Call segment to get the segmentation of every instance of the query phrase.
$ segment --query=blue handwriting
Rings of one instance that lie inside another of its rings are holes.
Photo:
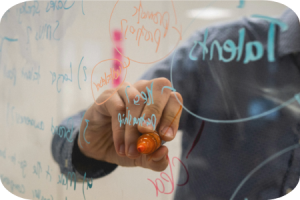
[[[4,66],[3,69],[3,73],[4,77],[9,79],[12,80],[13,80],[13,86],[17,85],[16,84],[16,68],[15,68],[8,70],[7,71],[6,66]]]
[[[70,179],[70,187],[72,186],[72,182],[74,182],[74,190],[76,190],[76,179],[77,181],[76,174],[73,172],[68,172],[67,176],[63,174],[58,175],[58,179],[59,179],[57,183],[57,184],[66,185],[66,189],[68,189],[68,182]]]
[[[72,135],[73,135],[73,120],[71,116],[70,119],[69,117],[67,123],[68,125],[71,120],[72,126],[72,128],[70,129],[69,129],[64,126],[55,126],[54,128],[53,121],[53,117],[52,120],[51,127],[51,131],[53,135],[56,134],[60,136],[60,138],[64,137],[65,138],[70,142],[74,141],[73,140]],[[68,135],[69,133],[69,137]]]
[[[230,39],[226,40],[222,47],[217,39],[213,41],[210,47],[210,60],[212,60],[214,55],[214,47],[216,47],[218,53],[218,57],[219,61],[229,62],[236,58],[236,61],[240,61],[244,48],[245,32],[245,28],[241,28],[239,31],[239,35],[238,46]],[[274,52],[275,48],[274,49],[275,35],[275,25],[279,25],[282,31],[286,31],[289,27],[284,23],[277,19],[259,15],[253,15],[252,17],[263,19],[269,21],[270,23],[268,34],[267,48],[268,60],[270,62],[274,62],[275,60]],[[258,41],[251,41],[246,43],[246,49],[245,58],[243,62],[245,65],[251,61],[256,61],[262,58],[264,54],[263,47],[262,43]],[[208,35],[208,31],[206,28],[203,41],[194,41],[194,45],[191,50],[189,54],[189,58],[194,61],[198,60],[198,58],[193,56],[194,49],[199,45],[202,49],[202,59],[205,60],[205,57],[208,52],[208,47],[206,46],[206,42]],[[230,54],[230,58],[223,58],[223,52],[224,51]],[[256,53],[254,53],[254,49],[256,49]]]
[[[240,0],[239,5],[238,4],[237,8],[243,8],[245,4],[245,0]]]
[[[153,81],[151,84],[151,91],[147,86],[146,88],[147,92],[148,92],[148,97],[147,97],[147,94],[146,96],[145,92],[143,92],[142,90],[141,95],[144,100],[144,104],[151,105],[151,103],[154,104],[153,95]],[[134,104],[136,105],[140,105],[136,103],[140,102],[138,101],[140,100],[140,96],[138,95],[136,95],[137,100],[134,99]],[[130,103],[127,92],[127,88],[131,87],[129,85],[125,88],[125,92],[128,102],[129,103]],[[148,98],[149,97],[149,102],[148,99]],[[148,102],[148,103],[147,104],[147,100]]]
[[[58,41],[59,39],[60,41],[60,38],[56,38],[55,35],[56,31],[59,26],[59,22],[60,21],[56,20],[56,25],[55,29],[51,24],[45,24],[41,26],[39,26],[39,30],[36,33],[35,38],[37,41],[42,39],[46,39],[51,40],[53,37],[53,39]]]
[[[33,5],[27,5],[28,2],[24,2],[21,7],[17,9],[18,19],[18,23],[20,24],[22,23],[21,19],[21,15],[24,14],[32,15],[33,16],[40,13],[39,6],[39,2],[36,0],[34,0]]]
[[[25,79],[34,81],[36,80],[39,85],[40,73],[40,67],[39,65],[37,70],[35,70],[32,68],[28,70],[28,71],[23,68],[22,69],[22,75]]]
[[[57,183],[59,186],[59,184],[64,185],[66,185],[66,189],[68,189],[68,182],[70,179],[70,187],[72,187],[72,183],[74,182],[74,190],[76,190],[76,182],[77,178],[75,173],[73,172],[68,172],[67,175],[63,174],[58,175],[58,179],[59,179]],[[87,183],[87,191],[90,188],[92,188],[93,182],[93,178],[90,178],[90,180],[86,179],[86,174],[85,172],[83,179],[82,186],[82,190],[84,198],[85,199],[86,199],[85,197],[84,190],[84,186],[85,180]]]
[[[82,1],[82,14],[85,15],[83,5],[83,0]]]
[[[46,178],[47,180],[49,176],[50,177],[50,181],[49,179],[50,183],[52,178],[50,171],[50,168],[48,164],[48,170],[46,172]],[[51,171],[52,171],[52,170],[51,169]]]
[[[50,71],[50,72],[52,76],[52,86],[56,80],[56,88],[58,93],[62,92],[61,91],[61,87],[58,86],[59,79],[62,78],[62,83],[63,85],[64,81],[68,81],[73,82],[72,75],[72,62],[70,62],[70,68],[71,74],[70,79],[67,74],[57,74],[54,72]],[[78,87],[81,91],[80,80],[80,69],[82,62],[84,58],[84,56],[83,56],[80,61],[79,65],[78,66],[78,72],[77,77],[78,83]],[[86,73],[87,67],[85,66],[83,66],[83,70],[85,78],[84,81],[87,81],[87,77]]]
[[[153,129],[154,130],[155,130],[156,124],[156,118],[155,114],[152,114],[151,119],[149,117],[147,122],[144,118],[145,114],[144,115],[138,118],[134,117],[132,126],[136,125],[137,123],[140,126],[142,126],[146,124],[147,126],[152,125]],[[120,124],[120,128],[121,127],[123,123],[123,125],[127,125],[125,124],[131,125],[132,117],[131,113],[130,115],[130,110],[128,110],[128,113],[126,117],[125,118],[125,114],[123,114],[123,118],[121,114],[122,113],[118,113],[118,120]]]
[[[53,196],[51,195],[50,194],[51,198],[47,198],[41,195],[41,190],[39,189],[37,190],[32,190],[33,195],[33,199],[38,198],[36,199],[43,200],[53,200]]]
[[[74,6],[75,1],[68,7],[66,7],[67,0],[64,1],[64,2],[60,0],[59,1],[55,0],[54,1],[52,0],[51,1],[47,3],[46,12],[49,12],[52,8],[52,11],[59,10],[67,10]]]
[[[2,48],[4,43],[4,41],[13,42],[15,42],[19,40],[17,39],[6,37],[1,37],[0,51],[1,52],[2,52]]]
[[[14,153],[14,155],[9,157],[11,162],[14,164],[16,163],[16,155]]]
[[[58,76],[56,79],[56,74],[55,72],[51,72],[50,70],[50,72],[52,76],[52,86],[53,84],[56,80],[56,88],[58,93],[62,92],[61,91],[61,87],[59,88],[58,84],[61,77],[62,79],[61,78],[62,82],[63,85],[64,81],[68,81],[72,82],[72,63],[70,63],[71,78],[69,78],[67,74],[58,74]]]
[[[14,190],[17,190],[19,193],[24,194],[25,192],[25,188],[23,184],[22,185],[18,184],[16,184],[11,180],[7,177],[5,177],[5,176],[1,174],[0,177],[1,180],[3,184],[5,184],[9,186],[10,186],[10,190],[13,194]]]
[[[27,116],[23,116],[18,113],[15,113],[16,119],[16,123],[18,124],[22,124],[24,123],[29,126],[33,126],[36,129],[44,130],[44,122],[42,121],[36,122],[36,120],[31,118]]]
[[[40,178],[40,174],[42,171],[41,163],[39,162],[37,162],[37,164],[33,166],[33,174],[35,174],[39,177],[37,178]]]
[[[24,172],[24,168],[27,167],[27,162],[24,160],[20,162],[18,162],[20,166],[20,167],[22,170],[22,177],[25,178],[26,176]]]

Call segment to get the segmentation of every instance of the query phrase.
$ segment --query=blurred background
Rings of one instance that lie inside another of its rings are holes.
[[[18,4],[8,10],[2,18],[0,26],[0,35],[2,39],[0,50],[0,88],[1,92],[0,117],[0,175],[10,181],[3,185],[13,193],[26,199],[37,199],[37,192],[46,199],[84,199],[82,183],[77,183],[75,191],[72,186],[67,187],[59,183],[60,174],[58,165],[54,162],[51,153],[52,128],[59,125],[61,121],[76,113],[89,107],[94,102],[93,95],[97,97],[105,90],[117,86],[124,80],[131,83],[135,83],[146,70],[170,54],[177,46],[182,44],[193,33],[199,29],[204,29],[209,26],[228,22],[256,14],[278,17],[286,10],[286,6],[270,1],[246,1],[244,5],[240,6],[240,1],[173,1],[132,1],[55,1],[30,1]],[[85,199],[145,199],[172,199],[174,194],[160,194],[156,198],[156,189],[148,179],[154,180],[161,177],[160,173],[138,168],[130,168],[118,167],[113,173],[100,179],[94,179],[92,189],[86,190],[87,184],[84,185]],[[141,19],[141,23],[137,24],[138,16],[133,16],[142,3],[143,11],[169,13],[169,26],[167,34],[164,38],[162,32],[166,30],[167,22],[161,25]],[[92,83],[99,83],[101,78],[110,73],[110,69],[115,67],[116,63],[109,59],[118,59],[123,63],[128,64],[128,59],[121,57],[119,53],[132,58],[128,70],[123,70],[118,80],[112,81],[97,89]],[[169,157],[181,157],[181,139],[182,135],[179,131],[175,140],[166,144],[169,148]],[[154,41],[150,42],[142,38],[139,43],[137,39],[138,30],[143,24],[152,34]],[[172,167],[175,185],[175,191],[178,178],[179,164]],[[172,191],[171,183],[164,181],[165,191]],[[156,28],[161,30],[161,39],[158,46],[158,35],[154,35]],[[120,39],[125,33],[127,27],[126,38]],[[170,174],[169,166],[164,172]],[[182,40],[180,40],[180,33],[182,29]]]

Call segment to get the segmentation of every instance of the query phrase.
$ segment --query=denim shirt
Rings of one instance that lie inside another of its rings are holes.
[[[184,107],[179,128],[183,131],[181,160],[185,165],[189,174],[189,179],[186,185],[177,187],[175,199],[198,199],[218,200],[229,199],[269,199],[281,197],[297,186],[300,174],[300,103],[300,99],[297,95],[300,91],[300,34],[299,19],[293,11],[288,10],[279,19],[283,24],[274,26],[274,39],[270,35],[272,28],[270,20],[257,17],[246,18],[230,23],[211,27],[196,32],[168,58],[152,67],[141,79],[149,80],[159,77],[165,77],[171,80],[174,89],[182,95]],[[76,140],[84,111],[74,116],[74,141],[70,143],[55,135],[52,144],[52,151],[54,159],[58,162],[62,173],[73,171],[82,176],[85,171],[88,177],[98,178],[111,172],[118,166],[87,158],[79,152]],[[185,183],[187,177],[185,168],[181,167],[178,183]],[[203,129],[200,139],[190,152],[202,123]],[[237,46],[233,48],[229,39]],[[67,127],[66,121],[60,125]],[[259,42],[262,47],[262,51],[258,48]],[[232,54],[232,49],[237,52]]]

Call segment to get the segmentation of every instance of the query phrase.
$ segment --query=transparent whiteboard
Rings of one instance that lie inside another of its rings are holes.
[[[279,198],[296,188],[300,174],[300,92],[300,31],[299,20],[294,12],[282,4],[264,1],[80,1],[63,0],[36,1],[21,2],[11,8],[2,16],[0,31],[0,68],[1,106],[0,175],[2,183],[12,194],[28,199],[185,199],[264,199]],[[149,154],[140,153],[150,147],[155,149]],[[137,141],[146,134],[150,135],[148,139]],[[151,146],[147,140],[156,144]],[[132,143],[135,149],[130,149]]]

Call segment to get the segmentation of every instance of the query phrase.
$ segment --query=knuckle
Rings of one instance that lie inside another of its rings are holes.
[[[171,98],[176,101],[177,101],[177,99],[182,103],[183,103],[183,99],[181,94],[177,92],[172,92],[170,96],[170,98]]]
[[[145,111],[146,115],[146,117],[151,116],[153,114],[157,115],[156,116],[156,117],[161,115],[162,111],[162,109],[160,105],[158,104],[153,104],[151,105],[146,107]]]
[[[126,111],[126,106],[122,103],[117,103],[113,106],[116,108],[114,108],[117,112],[122,113]]]
[[[157,87],[162,87],[167,86],[171,87],[172,85],[170,81],[166,78],[162,77],[163,78],[158,78],[155,80],[155,84],[159,86]]]
[[[105,98],[108,96],[109,96],[113,93],[112,89],[107,89],[109,90],[106,90],[103,92],[102,93],[100,96],[100,99]]]
[[[132,85],[128,82],[124,82],[121,86],[118,91],[124,91],[126,87]]]
[[[137,81],[134,85],[142,85],[147,84],[145,83],[149,81],[146,80],[141,80]]]
[[[168,125],[174,120],[174,121],[175,122],[176,122],[176,118],[175,121],[174,118],[175,117],[175,113],[168,113],[164,114],[163,119],[161,119],[161,123],[167,125]],[[172,126],[173,126],[176,124],[174,123],[173,122]]]
[[[124,85],[125,87],[132,84],[130,84],[130,83],[126,81],[126,82],[123,83],[123,87]]]

